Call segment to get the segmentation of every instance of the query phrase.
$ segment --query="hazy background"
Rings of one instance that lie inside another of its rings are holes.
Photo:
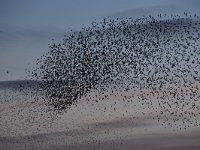
[[[185,130],[176,129],[177,126],[166,128],[154,118],[158,113],[150,109],[141,109],[139,100],[140,94],[137,90],[135,91],[124,92],[114,91],[114,93],[105,93],[105,95],[99,95],[99,91],[92,92],[78,100],[78,105],[71,108],[58,119],[53,120],[51,112],[48,112],[43,99],[35,101],[33,95],[24,81],[19,81],[13,82],[11,80],[22,80],[26,79],[26,74],[25,69],[31,69],[34,65],[37,58],[48,51],[48,44],[61,41],[63,37],[70,29],[79,30],[83,24],[87,26],[96,19],[98,20],[107,16],[114,17],[131,17],[136,18],[145,15],[156,15],[160,13],[169,13],[181,14],[185,11],[200,14],[200,0],[133,0],[19,0],[15,1],[9,0],[0,0],[0,81],[11,81],[11,82],[1,82],[0,87],[0,149],[7,150],[14,149],[18,150],[37,149],[46,150],[53,149],[70,149],[74,150],[79,149],[127,149],[144,149],[148,150],[165,149],[172,149],[177,150],[179,149],[200,150],[200,136],[199,127],[192,127]],[[98,103],[94,101],[95,94],[100,96],[95,98],[98,99],[110,94],[107,99],[99,101]],[[133,95],[133,101],[128,103],[128,97]],[[173,118],[169,118],[169,123],[173,123]],[[22,84],[26,87],[24,91],[21,87]],[[90,102],[86,101],[88,97],[92,100]],[[144,89],[143,94],[149,94]],[[195,119],[200,120],[199,114]],[[177,124],[184,124],[180,120]],[[153,101],[155,96],[150,95]],[[155,103],[160,99],[155,99]]]
[[[25,79],[26,75],[25,69],[30,69],[34,64],[36,59],[38,58],[48,50],[48,44],[54,42],[62,40],[64,34],[71,29],[79,30],[83,24],[86,26],[96,19],[100,19],[107,16],[116,17],[124,17],[128,16],[135,17],[139,17],[150,14],[157,14],[161,12],[174,13],[182,13],[183,11],[187,11],[199,13],[200,1],[196,0],[150,0],[99,0],[33,0],[35,1],[27,0],[20,0],[16,1],[8,0],[0,0],[0,81],[11,80],[21,80]]]

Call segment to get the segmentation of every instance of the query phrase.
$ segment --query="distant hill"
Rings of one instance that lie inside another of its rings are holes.
[[[13,81],[0,81],[0,89],[29,89],[37,86],[38,84],[39,86],[39,82],[31,80],[15,80]]]

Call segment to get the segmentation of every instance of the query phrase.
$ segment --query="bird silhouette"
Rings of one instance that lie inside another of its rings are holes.
[[[199,45],[200,37],[200,22],[199,17],[195,14],[184,12],[183,15],[173,15],[159,14],[156,16],[148,16],[136,19],[130,18],[113,18],[108,17],[98,22],[93,21],[89,27],[84,27],[79,31],[75,31],[71,30],[69,34],[64,35],[63,43],[57,44],[54,43],[49,46],[49,51],[40,58],[37,62],[37,66],[32,73],[32,80],[40,82],[40,88],[43,92],[43,96],[46,103],[54,111],[61,113],[67,110],[73,105],[77,105],[77,102],[81,97],[88,96],[90,92],[95,90],[99,93],[95,96],[89,96],[87,100],[93,102],[104,101],[113,95],[116,99],[119,95],[125,103],[131,103],[138,98],[140,103],[139,109],[156,112],[157,116],[155,117],[159,122],[162,121],[162,126],[175,126],[179,129],[185,129],[193,125],[200,126],[196,116],[200,114],[199,107],[199,85],[197,84],[200,80],[200,60],[198,56],[200,53]],[[116,104],[112,104],[113,111],[117,111]],[[138,90],[142,94],[136,95],[134,90]],[[130,96],[121,96],[128,91]],[[102,111],[105,112],[109,109],[104,107]],[[177,123],[181,121],[183,123],[181,126]],[[125,108],[128,108],[126,104]]]

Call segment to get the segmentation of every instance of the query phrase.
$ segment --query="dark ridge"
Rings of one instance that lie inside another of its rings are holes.
[[[16,80],[12,81],[0,81],[0,89],[7,89],[5,88],[11,89],[26,88],[30,88],[38,85],[42,83],[41,82],[32,80]]]

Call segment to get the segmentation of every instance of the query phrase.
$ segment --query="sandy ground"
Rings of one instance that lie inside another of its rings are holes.
[[[119,150],[156,150],[160,149],[173,150],[200,150],[200,127],[190,127],[185,130],[174,127],[169,127],[166,125],[162,125],[162,117],[159,123],[155,117],[157,114],[150,109],[144,109],[140,108],[141,103],[135,97],[133,101],[130,101],[130,92],[125,92],[105,93],[98,96],[93,92],[79,100],[78,106],[72,106],[72,108],[62,115],[60,115],[58,119],[52,118],[51,113],[46,112],[46,107],[41,99],[34,103],[30,100],[24,100],[17,96],[14,96],[13,99],[7,100],[1,100],[0,111],[0,150],[71,150],[91,150],[96,149]],[[102,100],[96,103],[94,99],[99,99],[100,97]],[[170,118],[168,122],[173,122]],[[87,102],[88,97],[91,101]],[[104,97],[109,94],[111,96]]]

